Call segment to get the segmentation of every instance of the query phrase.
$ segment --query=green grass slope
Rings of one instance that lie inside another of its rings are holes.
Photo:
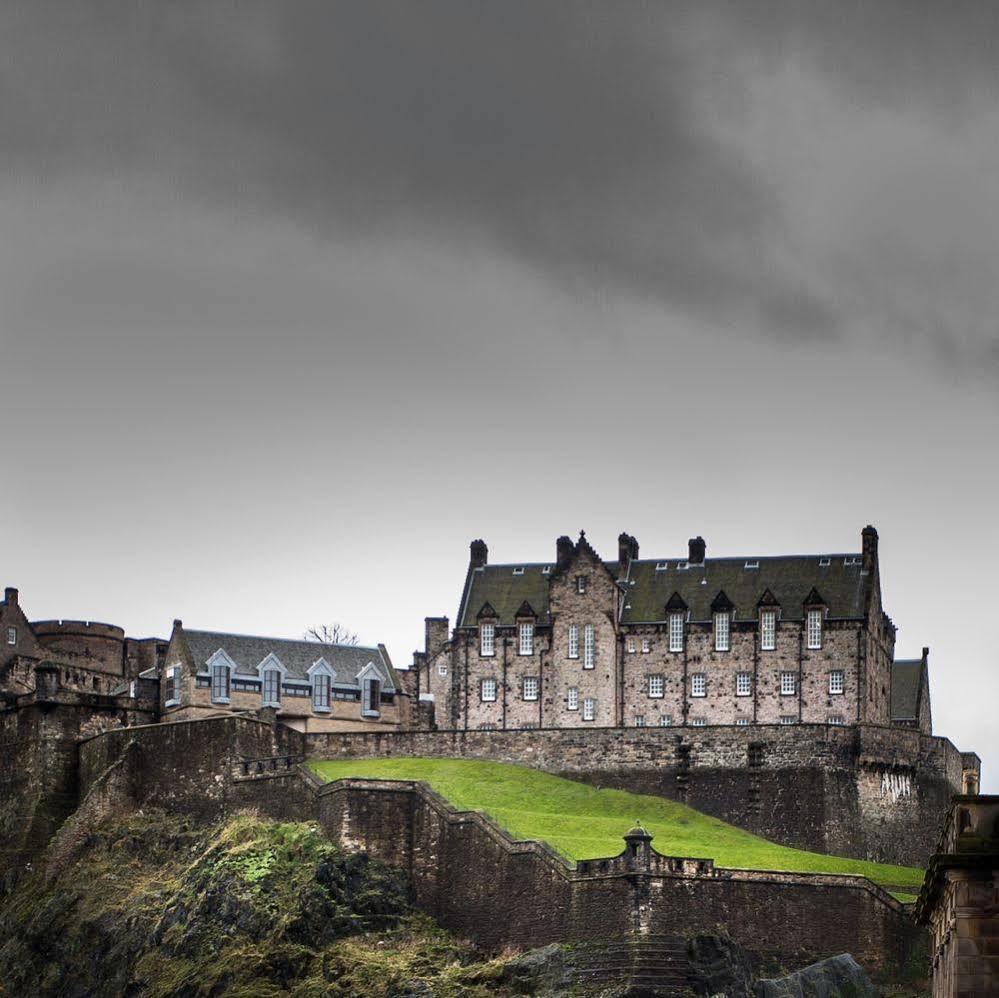
[[[919,891],[923,870],[814,853],[781,846],[677,803],[662,798],[616,790],[597,788],[524,767],[483,761],[413,758],[313,761],[309,766],[326,781],[349,777],[425,781],[458,809],[484,812],[516,838],[542,840],[572,860],[616,856],[623,848],[622,834],[638,820],[654,837],[654,847],[662,854],[713,859],[717,866],[732,868],[862,875],[880,885],[902,892]]]

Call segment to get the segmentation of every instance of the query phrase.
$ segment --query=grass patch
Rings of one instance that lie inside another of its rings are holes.
[[[920,888],[924,872],[919,869],[826,855],[780,846],[681,804],[657,797],[594,787],[524,767],[473,760],[392,758],[309,762],[310,767],[325,781],[348,777],[425,781],[458,809],[484,812],[516,838],[542,840],[572,860],[614,856],[623,850],[622,834],[638,820],[654,835],[654,847],[665,855],[710,858],[719,866],[744,869],[862,875],[879,885],[900,890]]]

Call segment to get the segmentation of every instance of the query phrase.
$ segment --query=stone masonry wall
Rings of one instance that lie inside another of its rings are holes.
[[[922,866],[930,854],[951,793],[961,786],[960,755],[946,739],[925,737],[915,730],[866,726],[774,725],[757,727],[550,729],[535,731],[450,731],[306,736],[303,749],[311,757],[418,756],[485,759],[525,765],[587,782],[685,801],[693,807],[778,842],[835,854]]]

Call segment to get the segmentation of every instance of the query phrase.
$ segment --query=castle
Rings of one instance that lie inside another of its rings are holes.
[[[329,755],[402,754],[475,757],[523,763],[591,782],[671,797],[780,842],[817,850],[902,863],[919,863],[931,851],[952,794],[978,791],[980,761],[932,732],[927,650],[915,661],[894,661],[895,628],[882,606],[877,531],[868,525],[856,553],[708,559],[703,538],[690,539],[686,558],[640,558],[637,539],[621,533],[616,561],[604,561],[585,537],[558,539],[552,562],[489,565],[486,543],[473,541],[454,630],[445,616],[426,618],[426,643],[409,668],[394,668],[385,646],[357,647],[189,629],[176,620],[170,638],[130,638],[114,625],[71,621],[29,621],[15,589],[7,588],[0,612],[0,736],[6,752],[0,779],[12,799],[29,793],[40,773],[49,787],[36,804],[39,827],[56,827],[74,798],[76,743],[103,730],[238,714],[262,717],[303,738],[306,751]]]

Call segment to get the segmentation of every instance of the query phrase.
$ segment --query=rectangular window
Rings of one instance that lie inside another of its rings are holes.
[[[691,675],[691,697],[706,697],[706,675],[702,673],[695,673]]]
[[[750,696],[752,691],[752,675],[748,672],[740,672],[736,674],[736,696]]]
[[[380,691],[381,685],[379,681],[374,679],[368,679],[364,681],[363,704],[363,713],[367,716],[378,716],[380,703]]]
[[[715,646],[715,651],[726,651],[730,650],[730,616],[728,612],[714,614],[714,624]]]
[[[641,645],[641,649],[642,653],[650,653],[650,638],[642,638]]]
[[[822,610],[818,609],[810,609],[807,613],[807,647],[811,650],[822,648]]]
[[[594,625],[587,623],[584,627],[584,646],[583,669],[590,669],[594,668],[595,647],[594,632]]]
[[[575,659],[579,657],[579,636],[577,624],[570,624],[568,630],[568,654],[569,658]]]
[[[796,673],[792,671],[782,671],[780,674],[780,694],[783,696],[794,695],[796,692]]]
[[[576,578],[577,592],[582,594],[586,592],[587,588],[587,576],[577,576]]]
[[[16,627],[10,626],[7,630],[7,641],[8,645],[15,645],[17,641],[17,632]]]
[[[281,675],[279,671],[275,669],[266,669],[263,674],[263,683],[262,700],[264,705],[276,705],[280,703],[280,679]]]
[[[485,678],[481,680],[480,697],[483,702],[495,702],[497,695],[497,683],[495,678]]]
[[[168,677],[166,693],[166,702],[167,706],[179,703],[180,699],[180,666],[174,666],[168,672]]]
[[[844,670],[834,670],[829,673],[829,680],[828,689],[830,694],[844,694]]]
[[[682,652],[684,648],[684,613],[674,612],[669,614],[669,652]]]
[[[584,698],[583,703],[582,720],[586,721],[590,721],[594,720],[595,714],[595,699],[591,698]]]
[[[828,715],[826,721],[826,723],[830,725],[840,726],[844,723],[842,715]]]
[[[480,627],[480,655],[484,657],[492,657],[495,653],[495,625],[492,623],[483,623]]]
[[[626,647],[628,653],[633,654],[637,652],[637,646],[636,642],[634,638],[628,638]]]
[[[537,677],[523,677],[523,699],[526,701],[536,701],[539,696],[539,682]]]
[[[761,646],[761,650],[774,650],[776,646],[775,640],[776,632],[776,610],[762,610],[760,617],[760,624]]]
[[[222,665],[213,665],[212,670],[212,688],[211,698],[215,702],[229,703],[229,686],[230,672],[229,667]]]
[[[313,708],[316,710],[325,711],[330,709],[331,677],[328,675],[320,673],[313,677]]]
[[[650,675],[648,678],[648,696],[652,698],[662,698],[664,695],[664,675]]]
[[[747,717],[737,717],[735,722],[736,726],[748,726],[750,723],[750,719]]]
[[[438,672],[439,676],[443,677],[447,676],[448,668],[446,660],[441,660],[438,664]]]
[[[534,633],[534,624],[529,622],[519,623],[519,655],[533,655]]]
[[[779,721],[780,725],[793,725],[797,723],[797,717],[790,715],[781,715]]]
[[[659,726],[664,727],[672,726],[672,719],[671,715],[661,715],[659,719]]]
[[[636,727],[642,727],[646,726],[645,719],[644,715],[636,715],[634,719],[634,723]]]
[[[693,718],[690,722],[691,726],[697,726],[695,727],[705,726],[706,722],[704,718]]]
[[[578,688],[570,687],[567,693],[567,709],[570,710],[575,711],[579,709],[579,693]]]

